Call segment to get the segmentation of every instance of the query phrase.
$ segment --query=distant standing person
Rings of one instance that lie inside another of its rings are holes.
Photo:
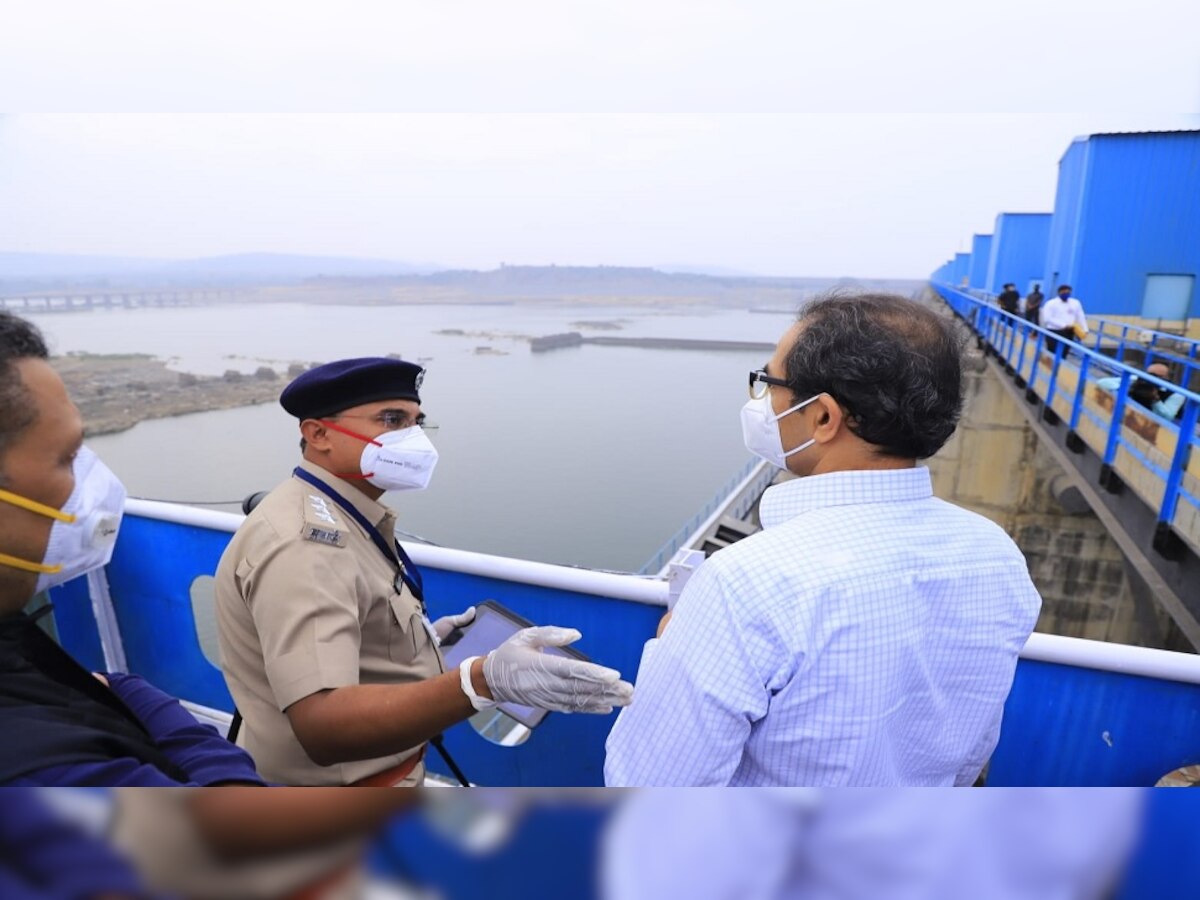
[[[1041,326],[1067,340],[1076,340],[1078,328],[1085,336],[1088,330],[1086,315],[1079,300],[1073,297],[1071,286],[1065,284],[1058,287],[1056,300],[1051,300],[1042,307],[1041,316]],[[1052,353],[1056,351],[1058,343],[1054,338],[1047,338],[1046,349]],[[1069,347],[1064,346],[1063,359],[1069,354]]]
[[[1020,296],[1015,287],[1015,284],[1005,283],[1003,292],[999,295],[998,300],[1001,309],[1010,314],[1017,315],[1020,301]]]
[[[1025,299],[1024,308],[1024,315],[1027,321],[1034,325],[1040,325],[1040,313],[1042,304],[1044,299],[1044,295],[1040,290],[1040,284],[1035,284],[1033,289]]]

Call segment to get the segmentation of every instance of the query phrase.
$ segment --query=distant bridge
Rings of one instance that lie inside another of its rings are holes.
[[[74,290],[35,292],[0,297],[0,309],[17,312],[36,313],[82,312],[100,309],[125,309],[155,307],[199,306],[232,301],[241,293],[231,289],[189,289],[121,290]]]

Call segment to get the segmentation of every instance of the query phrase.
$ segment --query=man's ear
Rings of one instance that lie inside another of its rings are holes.
[[[301,434],[309,446],[318,451],[327,451],[330,447],[329,431],[323,423],[316,419],[305,419],[300,424]]]
[[[820,445],[833,440],[844,426],[845,414],[842,408],[833,397],[826,393],[821,393],[814,402],[815,426],[811,435]]]

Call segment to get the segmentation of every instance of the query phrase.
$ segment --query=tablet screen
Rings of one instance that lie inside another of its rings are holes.
[[[443,650],[443,656],[448,670],[455,668],[465,659],[474,656],[483,656],[496,648],[516,632],[532,624],[491,601],[477,604],[475,620],[463,630],[463,635],[455,644]],[[499,709],[528,727],[535,727],[546,714],[546,710],[510,703],[499,704]],[[544,648],[542,652],[560,656],[584,657],[576,651],[566,651],[560,648]]]

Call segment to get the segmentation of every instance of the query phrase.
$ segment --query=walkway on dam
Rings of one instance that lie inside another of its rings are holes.
[[[982,299],[937,282],[932,287],[974,334],[994,374],[1018,402],[1040,440],[1058,460],[1127,558],[1193,646],[1200,650],[1200,436],[1200,394],[1149,376],[1142,369],[1152,360],[1173,363],[1184,384],[1194,384],[1197,366],[1197,343],[1182,338],[1177,342],[1133,326],[1103,324],[1083,345],[1062,339]],[[1148,381],[1185,398],[1177,420],[1166,419],[1130,398],[1130,387],[1138,380]],[[1101,378],[1116,378],[1113,390],[1097,384]]]

